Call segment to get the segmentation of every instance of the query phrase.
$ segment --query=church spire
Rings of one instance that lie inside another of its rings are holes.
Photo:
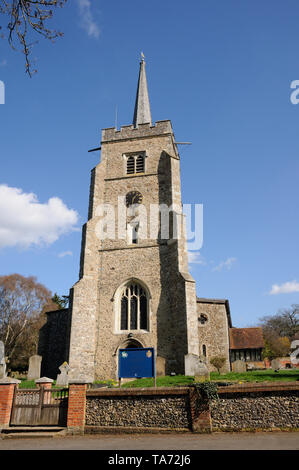
[[[150,107],[148,92],[147,81],[146,77],[144,56],[142,52],[141,54],[140,69],[136,97],[134,113],[133,122],[134,127],[137,127],[139,124],[148,123],[152,124]]]

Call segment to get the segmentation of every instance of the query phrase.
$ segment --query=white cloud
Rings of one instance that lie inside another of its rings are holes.
[[[73,256],[73,255],[72,251],[64,251],[66,252],[62,252],[57,255],[59,256],[57,257],[62,258],[66,256]]]
[[[63,234],[76,230],[75,226],[78,221],[78,213],[74,210],[68,208],[59,197],[52,197],[45,203],[40,203],[34,193],[24,193],[21,189],[12,187],[2,184],[0,187],[0,248],[16,246],[27,248],[33,245],[52,244]]]
[[[206,261],[202,258],[200,252],[198,251],[188,251],[188,259],[190,264],[195,264],[206,265]]]
[[[225,268],[229,270],[230,270],[233,264],[236,260],[236,258],[232,257],[230,258],[229,258],[225,261],[220,262],[217,266],[212,269],[212,271],[220,271]]]
[[[299,281],[298,283],[295,279],[294,281],[286,282],[285,283],[281,285],[277,285],[277,284],[272,285],[271,291],[268,293],[271,295],[284,294],[284,293],[288,294],[289,293],[299,292]]]
[[[96,23],[93,17],[93,15],[91,9],[91,1],[89,0],[77,0],[79,8],[80,20],[81,27],[86,31],[89,37],[98,38],[100,35],[100,29]]]

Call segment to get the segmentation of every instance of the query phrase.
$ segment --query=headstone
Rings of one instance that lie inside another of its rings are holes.
[[[156,376],[165,376],[165,365],[166,361],[165,358],[161,357],[162,356],[157,356],[156,359]]]
[[[279,370],[281,367],[281,363],[279,359],[273,359],[271,362],[271,369],[275,370]]]
[[[29,358],[29,367],[27,376],[27,380],[31,380],[40,379],[41,367],[42,356],[36,355],[34,355]]]
[[[232,363],[232,371],[238,373],[242,373],[246,372],[247,368],[246,366],[246,362],[241,360],[237,360]]]
[[[185,375],[187,375],[194,376],[196,382],[207,380],[211,377],[210,376],[208,368],[204,358],[201,357],[194,354],[187,354],[189,355],[185,355]]]
[[[63,386],[67,386],[69,381],[68,374],[70,370],[70,367],[67,362],[64,362],[59,368],[60,372],[61,373],[57,375],[56,384],[57,385]]]
[[[5,349],[4,344],[1,340],[0,342],[0,379],[5,378],[6,376],[6,366]]]

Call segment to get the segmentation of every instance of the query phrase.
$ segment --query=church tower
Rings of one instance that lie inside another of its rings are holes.
[[[118,371],[118,349],[128,347],[154,347],[156,356],[165,359],[165,373],[185,373],[185,356],[190,354],[199,355],[198,324],[195,283],[188,271],[187,247],[182,210],[180,179],[180,159],[170,120],[152,122],[144,59],[141,59],[133,123],[118,130],[114,128],[103,129],[101,143],[101,162],[92,170],[91,179],[88,221],[83,227],[79,281],[72,287],[70,299],[71,321],[69,351],[69,362],[72,378],[90,380],[116,378]]]

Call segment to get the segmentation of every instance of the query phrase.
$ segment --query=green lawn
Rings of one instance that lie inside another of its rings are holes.
[[[211,381],[224,382],[230,382],[234,383],[239,382],[253,382],[276,381],[294,381],[299,380],[299,369],[295,370],[282,370],[278,372],[274,372],[273,370],[257,371],[251,371],[244,373],[236,373],[232,372],[225,374],[219,374],[216,372],[212,372],[210,377]],[[189,376],[178,375],[174,376],[157,377],[157,387],[184,386],[194,383],[194,376]],[[122,385],[122,388],[153,387],[153,379],[138,379],[131,382],[128,382]]]
[[[37,388],[34,380],[30,381],[29,381],[25,379],[21,379],[21,383],[19,384],[19,388],[29,388],[27,389]],[[52,384],[52,388],[54,388],[56,383],[56,381],[55,380]]]
[[[219,374],[216,372],[212,372],[210,376],[211,381],[236,383],[241,382],[253,382],[276,381],[299,381],[299,369],[293,370],[282,370],[275,372],[269,368],[268,370],[258,371],[250,371],[243,373],[236,373],[232,372],[225,374]],[[169,376],[157,377],[157,387],[186,386],[194,382],[194,376],[175,375],[177,376]],[[152,387],[154,383],[153,378],[145,378],[143,379],[137,379],[133,381],[122,384],[122,388],[131,388]],[[36,385],[34,381],[28,381],[23,379],[19,385],[20,388],[36,388]],[[98,381],[95,383],[102,383],[110,387],[118,386],[116,381],[108,380],[106,381]],[[55,380],[51,386],[55,388]]]
[[[250,371],[243,373],[236,373],[232,372],[225,374],[220,375],[216,372],[211,372],[211,380],[215,381],[233,381],[252,382],[275,381],[294,381],[299,380],[299,369],[289,370],[280,370],[276,373],[274,370],[268,369],[269,370],[254,371]]]

